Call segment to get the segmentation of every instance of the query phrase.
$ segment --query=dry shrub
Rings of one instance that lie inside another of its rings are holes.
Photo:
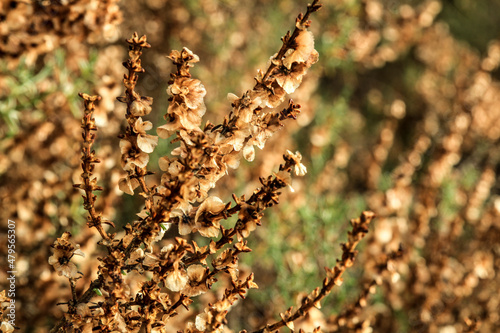
[[[102,100],[84,94],[86,108],[84,121],[83,182],[79,168],[80,120],[71,113],[69,97],[60,91],[60,70],[36,83],[35,90],[43,95],[35,106],[23,104],[15,131],[2,125],[1,179],[2,219],[18,221],[18,323],[30,321],[22,330],[44,332],[56,325],[73,330],[128,331],[204,331],[258,329],[270,324],[273,331],[282,327],[329,332],[493,332],[498,330],[499,249],[498,142],[500,135],[497,69],[500,61],[500,43],[493,39],[482,54],[454,36],[447,23],[438,18],[446,3],[438,1],[343,1],[325,4],[312,27],[320,58],[308,73],[295,97],[303,106],[300,116],[294,103],[278,105],[302,80],[303,70],[315,61],[309,46],[288,45],[293,51],[271,63],[271,76],[261,75],[252,90],[250,80],[267,49],[271,56],[273,35],[280,32],[270,22],[297,7],[289,1],[259,1],[253,6],[231,1],[203,1],[196,7],[191,2],[139,1],[123,5],[125,23],[116,31],[125,37],[144,25],[147,41],[136,36],[131,39],[124,95],[115,103],[123,88],[119,83],[122,46],[102,46],[97,56],[95,91]],[[102,31],[113,31],[117,13],[112,2],[99,2],[100,9],[83,13],[77,3],[41,1],[32,6],[20,3],[3,16],[1,53],[9,62],[0,84],[3,96],[13,95],[7,78],[15,77],[19,56],[26,55],[29,64],[47,62],[48,40],[67,49],[66,65],[77,75],[82,73],[77,61],[89,55],[79,42],[84,39],[92,43]],[[353,222],[353,230],[341,249],[337,244],[345,239],[343,222],[364,208],[377,214],[365,245],[354,263],[354,248],[373,215],[366,213]],[[167,109],[163,81],[171,69],[171,60],[177,67],[169,81],[166,125],[153,116],[158,105]],[[91,229],[83,228],[81,198],[70,186],[75,182],[82,191]],[[28,28],[17,21],[31,21],[43,37],[27,44]],[[171,145],[148,132],[152,124],[158,124],[160,137],[179,136]],[[263,213],[290,184],[296,192],[281,194],[278,206]],[[230,114],[222,99],[228,92],[234,92]],[[118,188],[139,198],[117,200]],[[213,124],[200,121],[206,107],[209,119],[225,119]],[[303,174],[306,165],[308,174],[291,182],[289,173]],[[323,265],[329,267],[323,287],[314,289],[324,277]],[[283,122],[287,124],[275,138],[268,138]],[[38,16],[26,15],[32,9],[46,9]],[[243,294],[248,298],[225,312]],[[92,191],[102,187],[94,206]],[[296,146],[301,154],[282,153]],[[87,256],[73,265],[81,250]],[[241,157],[255,161],[247,168]],[[170,48],[190,47],[170,54]],[[267,176],[281,162],[280,171]],[[350,267],[342,285],[341,274]],[[156,237],[168,228],[162,241]],[[50,16],[52,26],[42,24]],[[323,300],[332,289],[338,292]],[[91,136],[97,126],[97,141]]]

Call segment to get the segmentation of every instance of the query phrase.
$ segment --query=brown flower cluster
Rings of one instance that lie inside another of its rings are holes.
[[[140,57],[144,49],[149,48],[146,37],[135,34],[129,40],[129,58],[123,65],[128,71],[123,80],[126,95],[116,98],[127,106],[125,133],[120,135],[121,166],[128,174],[119,181],[120,190],[131,195],[139,187],[145,203],[138,220],[125,226],[125,233],[120,236],[103,231],[102,223],[114,224],[103,220],[95,210],[95,190],[101,190],[92,174],[94,164],[99,162],[91,149],[95,139],[95,121],[92,116],[98,96],[81,95],[85,102],[85,115],[82,123],[84,142],[82,153],[83,184],[74,185],[85,192],[84,205],[89,214],[88,227],[96,227],[103,239],[100,243],[108,248],[108,254],[99,258],[98,277],[78,299],[75,292],[76,267],[70,260],[79,247],[68,245],[69,234],[64,234],[54,245],[56,251],[48,262],[70,279],[73,297],[64,318],[54,327],[53,333],[61,330],[79,332],[87,330],[137,332],[143,327],[148,332],[169,332],[171,318],[179,314],[179,306],[189,309],[194,297],[206,294],[221,275],[229,282],[222,296],[207,306],[186,328],[186,332],[222,332],[226,323],[226,315],[235,302],[246,295],[248,289],[257,288],[253,273],[243,276],[238,266],[239,254],[250,252],[246,238],[260,225],[265,209],[279,203],[280,190],[291,186],[291,174],[301,176],[306,173],[301,154],[287,151],[277,173],[260,179],[261,185],[249,198],[233,196],[234,204],[224,202],[219,198],[208,193],[231,168],[237,168],[241,157],[251,161],[255,155],[254,146],[263,148],[268,138],[282,127],[285,119],[296,119],[300,107],[291,101],[280,113],[270,111],[282,103],[285,97],[299,86],[306,71],[318,58],[312,35],[308,30],[310,14],[322,7],[316,1],[308,7],[306,14],[297,17],[295,30],[283,36],[283,47],[271,59],[267,70],[258,72],[255,86],[241,97],[229,96],[233,109],[220,125],[209,124],[200,127],[206,108],[203,99],[207,92],[200,81],[191,77],[190,68],[200,59],[188,49],[172,52],[168,57],[178,69],[171,76],[167,91],[170,103],[165,118],[168,122],[156,130],[163,140],[176,133],[174,141],[181,144],[171,152],[174,157],[160,157],[159,164],[162,173],[159,185],[149,185],[145,178],[153,173],[147,170],[150,154],[158,144],[158,137],[147,133],[152,127],[152,123],[141,118],[151,112],[152,98],[139,95],[135,89],[140,73],[144,72]],[[374,213],[364,212],[360,219],[352,221],[353,229],[343,247],[344,254],[338,265],[329,271],[323,285],[306,298],[296,313],[288,310],[281,321],[266,328],[272,330],[285,325],[293,328],[293,321],[304,315],[336,286],[341,284],[341,277],[346,268],[352,266],[355,254],[354,249],[366,233]],[[179,235],[156,251],[170,225],[177,225]],[[211,239],[208,245],[202,246],[184,237],[192,232]],[[226,228],[220,223],[232,216],[238,217],[233,227]],[[136,287],[132,288],[128,276],[133,276]]]
[[[152,128],[152,123],[148,121],[143,121],[142,116],[148,115],[151,111],[152,98],[146,97],[142,97],[134,90],[138,79],[138,73],[145,71],[141,66],[140,56],[143,48],[149,48],[150,46],[146,41],[145,37],[139,38],[136,33],[131,39],[126,41],[129,43],[129,54],[130,58],[124,65],[128,72],[125,76],[123,82],[126,89],[125,96],[118,97],[119,101],[127,104],[127,111],[126,116],[127,122],[127,126],[125,134],[121,135],[120,146],[122,156],[121,161],[122,168],[129,174],[126,177],[121,179],[119,184],[122,191],[129,194],[133,194],[134,189],[141,183],[143,190],[146,188],[144,182],[144,177],[147,173],[146,167],[149,161],[149,153],[152,153],[158,142],[158,137],[145,133]]]
[[[117,39],[117,25],[122,19],[116,0],[97,1],[74,1],[68,0],[56,1],[52,0],[30,1],[13,1],[3,1],[0,5],[0,56],[10,59],[10,65],[14,65],[19,57],[24,56],[27,63],[34,63],[38,56],[51,52],[62,44],[80,42],[86,39],[93,44],[104,36],[108,40]]]
[[[286,113],[276,113],[266,112],[265,108],[275,108],[282,103],[287,93],[291,93],[297,88],[308,68],[317,61],[318,54],[314,49],[314,44],[311,32],[307,31],[309,11],[305,17],[297,17],[297,26],[292,35],[288,34],[283,38],[283,45],[279,52],[271,58],[268,70],[264,73],[260,71],[255,79],[257,83],[253,89],[246,92],[239,98],[232,93],[228,97],[234,107],[222,124],[217,126],[208,123],[203,130],[199,126],[206,109],[203,98],[207,92],[199,80],[190,78],[189,68],[200,59],[185,47],[182,51],[174,51],[168,56],[177,67],[177,72],[173,74],[167,92],[171,95],[169,107],[165,116],[167,123],[156,130],[161,138],[167,138],[178,131],[181,145],[171,153],[181,158],[172,158],[165,157],[160,160],[160,168],[175,176],[184,169],[180,161],[188,156],[188,148],[204,145],[201,159],[196,167],[196,176],[190,180],[192,189],[198,189],[184,196],[182,211],[187,215],[191,209],[190,203],[206,199],[208,189],[213,188],[218,180],[228,172],[228,168],[236,169],[242,156],[249,161],[253,161],[255,154],[254,145],[262,149],[267,139],[282,126],[281,121],[287,118],[294,118],[298,108],[291,101]],[[169,174],[164,174],[162,183],[168,181]]]
[[[71,261],[74,255],[78,255],[84,257],[84,253],[80,250],[80,246],[74,242],[71,238],[71,234],[69,232],[65,232],[62,236],[55,241],[52,247],[53,249],[53,254],[48,260],[49,264],[52,265],[59,275],[62,275],[70,279],[76,278],[78,273],[76,265]]]
[[[345,0],[327,3],[314,17],[321,23],[308,27],[309,12],[297,20],[296,30],[283,38],[283,48],[270,58],[267,69],[258,71],[253,88],[240,95],[228,94],[231,110],[226,113],[223,95],[243,88],[243,75],[268,45],[255,46],[257,35],[269,35],[280,22],[279,15],[295,7],[294,1],[276,0],[271,5],[280,11],[262,10],[262,3],[199,1],[197,9],[182,1],[151,0],[125,3],[122,10],[127,19],[120,31],[133,31],[140,23],[148,37],[131,36],[123,86],[122,48],[116,45],[100,50],[95,67],[94,95],[81,94],[85,105],[82,123],[71,112],[71,86],[81,86],[79,60],[90,58],[81,38],[93,43],[114,16],[114,2],[96,1],[83,13],[78,9],[91,1],[8,1],[0,6],[0,33],[7,32],[0,46],[8,65],[0,76],[1,114],[17,121],[1,123],[0,160],[0,216],[16,220],[19,230],[18,284],[19,320],[29,331],[44,332],[60,318],[53,331],[154,332],[226,332],[232,330],[331,332],[494,332],[499,330],[499,254],[498,143],[499,133],[498,66],[500,61],[499,42],[486,32],[469,37],[457,23],[465,16],[453,14],[453,6],[467,8],[467,19],[477,18],[477,9],[499,5],[468,1],[452,3],[438,0],[401,1]],[[346,241],[335,222],[366,208],[377,214],[375,229],[367,234],[367,246],[358,254],[353,247],[365,233],[372,214],[364,213],[355,223]],[[168,83],[165,122],[156,125],[156,107],[172,62],[175,68]],[[46,41],[65,48],[64,66],[41,67],[54,56]],[[24,54],[30,63],[38,59],[27,81],[22,68],[10,70]],[[5,320],[6,298],[2,295],[1,331],[15,330]],[[295,96],[304,106],[298,119],[299,107],[292,100],[280,108],[280,104],[301,85]],[[321,70],[306,71],[318,58],[316,48],[321,55]],[[190,47],[170,52],[173,39]],[[264,218],[267,208],[280,202],[269,219]],[[288,149],[294,139],[303,154]],[[466,32],[481,31],[481,27],[471,23]],[[268,177],[269,170],[281,162],[281,168]],[[314,289],[321,278],[328,267],[324,284]],[[226,189],[248,195],[227,195]],[[345,279],[338,293],[330,292]],[[269,139],[281,128],[280,137]],[[205,119],[223,119],[212,124]],[[291,180],[308,172],[306,178]],[[340,250],[334,244],[345,241]],[[253,168],[243,168],[251,160]]]

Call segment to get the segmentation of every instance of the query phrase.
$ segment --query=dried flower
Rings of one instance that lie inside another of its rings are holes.
[[[212,263],[215,269],[228,272],[230,275],[232,280],[237,280],[239,275],[238,264],[238,259],[237,255],[233,249],[228,249],[223,252],[219,254],[219,255]]]
[[[195,319],[195,326],[198,331],[203,332],[207,329],[207,323],[209,319],[207,313],[200,313],[202,314],[198,314]]]
[[[194,227],[194,221],[191,219],[190,214],[192,207],[188,202],[182,201],[184,202],[179,203],[177,208],[173,209],[170,214],[170,218],[178,217],[178,229],[180,235],[185,235],[191,233]]]
[[[152,110],[152,98],[146,97],[142,97],[142,98],[138,100],[134,100],[130,105],[130,112],[133,116],[137,117],[141,117],[149,114]]]
[[[1,332],[7,333],[11,333],[14,332],[14,327],[8,322],[2,321],[0,327]]]
[[[130,176],[126,176],[126,177],[120,179],[118,185],[119,185],[119,189],[125,193],[132,195],[134,194],[134,190],[140,185],[138,180],[135,178],[130,178]]]
[[[65,232],[61,237],[56,240],[52,246],[53,250],[52,249],[53,255],[49,257],[48,261],[54,268],[59,274],[71,279],[76,277],[78,272],[75,264],[71,260],[75,254],[84,257],[84,253],[80,250],[80,246],[74,242],[71,238],[72,237],[69,232]]]
[[[318,54],[314,49],[314,38],[312,32],[305,30],[301,30],[295,40],[296,45],[294,49],[290,49],[286,52],[284,57],[283,62],[286,68],[291,69],[292,63],[305,63],[314,53]]]
[[[186,295],[192,297],[197,296],[208,291],[208,287],[206,282],[207,276],[207,268],[201,265],[190,265],[187,269],[188,282],[184,288],[181,292]]]
[[[180,104],[185,104],[190,110],[200,109],[204,112],[205,110],[203,99],[206,94],[206,91],[203,85],[198,79],[193,79],[181,77],[177,79],[168,87],[167,92],[169,95],[173,96],[173,102]],[[200,113],[202,114],[197,114],[200,118],[204,113]]]
[[[165,117],[168,123],[157,128],[158,135],[162,138],[167,138],[178,130],[184,130],[188,132],[195,131],[201,131],[199,127],[201,123],[201,117],[205,114],[206,108],[203,99],[206,94],[206,90],[199,80],[180,76],[176,78],[166,90],[172,96],[170,104]]]
[[[175,267],[173,271],[169,273],[165,279],[165,286],[172,291],[175,292],[181,291],[186,285],[189,280],[189,278],[185,270],[181,268],[177,267]]]
[[[194,66],[193,64],[199,61],[199,57],[192,52],[192,51],[185,47],[180,51],[175,50],[170,53],[171,54],[167,57],[172,60],[174,64],[178,66],[178,72],[179,76],[190,77],[189,70],[190,67]]]
[[[297,150],[295,154],[288,150],[287,150],[285,155],[285,159],[290,159],[293,161],[293,165],[294,171],[297,176],[303,176],[306,174],[307,170],[305,166],[301,163],[302,157],[302,155]]]
[[[207,237],[218,237],[220,224],[219,225],[219,221],[224,217],[222,216],[215,217],[224,210],[226,206],[220,198],[214,196],[210,196],[199,206],[195,216],[195,228],[199,231],[202,236]]]
[[[247,161],[251,162],[254,160],[255,156],[255,150],[253,146],[254,145],[247,145],[243,148],[242,152],[244,157]]]
[[[145,168],[149,161],[149,155],[143,151],[138,148],[133,146],[131,142],[122,139],[120,142],[120,147],[122,155],[122,166],[124,170],[129,170],[136,166],[140,168]]]
[[[134,132],[138,134],[137,139],[137,145],[143,152],[147,153],[151,153],[154,149],[158,143],[158,137],[156,136],[146,134],[146,131],[152,129],[152,123],[148,121],[143,121],[140,116],[136,121],[133,128]]]
[[[239,229],[239,235],[244,238],[247,238],[251,232],[255,230],[260,223],[260,218],[262,215],[258,213],[255,207],[246,203],[242,203],[240,211],[238,214],[238,218],[242,221],[245,221]]]

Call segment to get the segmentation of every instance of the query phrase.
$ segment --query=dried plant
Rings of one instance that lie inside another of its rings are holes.
[[[11,1],[3,1],[0,5],[0,35],[2,39],[0,46],[0,57],[9,59],[9,66],[15,66],[22,55],[26,62],[32,64],[42,55],[49,53],[56,49],[59,45],[69,43],[75,47],[84,40],[94,44],[104,36],[109,41],[117,38],[117,24],[121,19],[121,14],[116,0],[94,2],[90,1],[58,0],[39,0],[35,1],[13,0]]]
[[[84,144],[82,150],[82,183],[73,186],[84,191],[84,207],[88,212],[88,228],[96,228],[102,238],[99,244],[107,248],[108,255],[99,258],[98,276],[81,296],[76,295],[75,285],[80,277],[72,260],[74,254],[83,254],[67,232],[53,244],[53,255],[48,261],[59,274],[69,278],[72,293],[65,316],[51,331],[127,331],[168,332],[173,328],[169,320],[178,314],[180,305],[189,310],[193,298],[209,291],[217,280],[226,274],[230,284],[221,297],[207,305],[185,328],[186,332],[223,331],[227,313],[238,298],[244,298],[249,288],[257,288],[253,273],[243,275],[238,268],[239,255],[250,251],[246,239],[261,223],[264,210],[279,203],[280,190],[291,185],[291,174],[301,176],[307,172],[300,153],[286,152],[278,173],[260,180],[261,186],[249,197],[233,195],[234,205],[207,193],[229,170],[237,168],[243,156],[248,162],[254,159],[256,146],[262,149],[269,138],[282,127],[285,119],[296,119],[300,107],[290,100],[287,107],[279,112],[271,112],[299,86],[307,70],[318,58],[312,34],[308,29],[310,15],[322,7],[316,0],[297,18],[294,32],[284,35],[282,48],[271,58],[267,70],[258,72],[255,86],[240,97],[229,94],[232,110],[221,125],[207,124],[200,128],[206,108],[203,99],[207,92],[201,82],[191,77],[190,68],[200,59],[187,48],[171,52],[169,58],[178,69],[172,74],[167,91],[170,96],[165,125],[156,128],[160,138],[166,139],[175,134],[180,145],[172,151],[173,157],[160,157],[161,181],[158,185],[147,185],[149,156],[158,144],[158,137],[147,133],[153,124],[142,119],[152,111],[153,98],[140,95],[136,90],[140,72],[144,72],[140,58],[144,49],[150,48],[145,36],[134,35],[129,40],[129,59],[123,63],[128,72],[124,77],[125,95],[116,98],[126,105],[126,130],[120,135],[121,165],[126,174],[119,182],[121,191],[133,195],[137,189],[144,200],[144,208],[138,215],[140,219],[126,225],[124,234],[108,233],[102,224],[114,225],[95,210],[96,195],[92,192],[102,190],[93,174],[94,164],[99,163],[93,148],[96,128],[93,113],[100,97],[80,94],[85,104],[85,113],[82,123]],[[352,221],[353,229],[343,247],[342,259],[327,274],[322,287],[314,290],[294,312],[292,308],[281,314],[281,321],[268,325],[259,332],[272,331],[284,326],[293,329],[293,322],[306,314],[313,307],[320,307],[320,301],[337,285],[341,285],[344,271],[353,265],[356,246],[368,231],[367,227],[375,214],[365,211],[360,218]],[[180,237],[176,237],[167,245],[159,248],[165,233],[173,225],[177,226]],[[187,235],[195,233],[211,239],[209,245],[201,246]],[[134,277],[138,289],[133,291],[126,276],[134,271],[138,273]],[[237,216],[235,226],[227,229],[219,222]]]
[[[326,2],[314,15],[314,24],[309,27],[307,20],[317,2],[297,22],[296,29],[283,38],[283,46],[258,73],[250,90],[244,78],[256,75],[252,64],[263,61],[261,54],[274,53],[277,28],[300,0],[242,2],[202,0],[198,2],[153,0],[126,2],[83,1],[8,1],[0,5],[0,100],[0,182],[1,218],[15,220],[17,235],[16,326],[30,332],[66,331],[183,332],[213,331],[398,332],[498,332],[499,249],[499,114],[498,89],[499,41],[477,22],[496,22],[482,10],[500,7],[467,0],[452,3],[436,0],[399,1],[365,0]],[[129,36],[140,25],[148,37],[131,36],[124,78],[122,45],[110,45],[88,52],[98,40]],[[11,295],[0,293],[1,331],[13,332],[7,317]],[[345,219],[366,209],[346,233]],[[76,91],[85,91],[83,121]],[[230,112],[224,98],[229,89],[246,93],[229,96]],[[453,10],[462,7],[473,25]],[[159,108],[167,111],[162,122],[156,114]],[[377,216],[372,232],[367,233],[373,214]],[[165,95],[164,82],[174,65]],[[6,270],[0,270],[0,281],[7,281]]]

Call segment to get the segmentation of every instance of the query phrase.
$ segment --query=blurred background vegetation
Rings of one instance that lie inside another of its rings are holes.
[[[307,332],[319,324],[327,325],[358,296],[375,275],[383,254],[404,246],[405,255],[391,274],[385,274],[376,294],[341,327],[330,331],[362,331],[365,320],[374,332],[471,332],[475,321],[483,323],[477,329],[483,333],[499,330],[498,305],[500,254],[500,201],[498,140],[500,136],[499,39],[500,23],[495,14],[500,12],[500,1],[444,0],[341,0],[324,2],[324,8],[313,16],[312,30],[320,57],[292,98],[302,106],[301,116],[271,139],[253,163],[244,163],[212,191],[227,202],[232,194],[250,194],[258,185],[258,177],[275,172],[285,150],[300,150],[309,174],[293,181],[295,192],[283,194],[280,205],[268,211],[264,224],[250,240],[251,253],[241,258],[248,271],[254,270],[260,289],[253,291],[231,311],[228,327],[234,330],[261,327],[321,283],[325,266],[334,266],[351,219],[367,208],[378,214],[369,239],[363,243],[357,263],[346,275],[344,285],[326,300],[321,314],[313,313],[301,323]],[[98,202],[104,213],[119,226],[127,224],[140,209],[141,201],[121,193],[116,186],[121,173],[116,135],[124,128],[123,109],[114,99],[121,94],[122,61],[127,57],[124,41],[135,31],[147,35],[152,48],[144,53],[144,69],[138,91],[155,99],[149,120],[160,126],[168,104],[165,91],[172,67],[166,56],[173,49],[188,47],[202,59],[191,72],[206,85],[207,120],[218,124],[229,111],[227,93],[241,94],[251,87],[257,70],[280,48],[280,37],[293,27],[297,13],[305,10],[305,1],[172,0],[100,1],[97,7],[83,1],[3,1],[0,12],[0,178],[1,220],[13,219],[18,222],[19,248],[19,303],[25,332],[45,332],[61,313],[54,304],[67,300],[69,288],[48,266],[49,246],[64,230],[71,230],[87,253],[95,252],[95,236],[86,230],[80,195],[71,186],[78,181],[81,107],[77,92],[97,93],[103,97],[96,115],[99,130],[96,150],[102,162],[97,170],[99,184],[105,188]],[[162,141],[152,159],[168,154],[173,145]],[[82,262],[81,271],[88,275],[95,270],[95,263]],[[32,290],[42,290],[33,298]]]

